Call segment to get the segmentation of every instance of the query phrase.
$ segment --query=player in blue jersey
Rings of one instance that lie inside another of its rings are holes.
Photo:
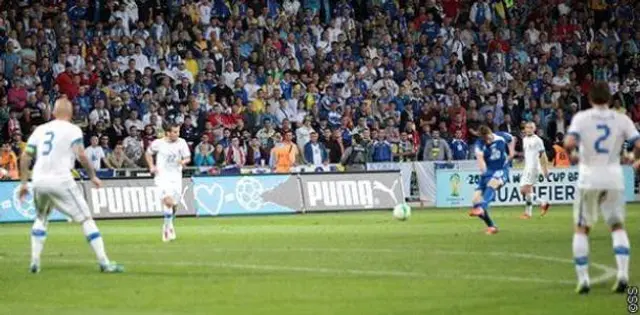
[[[515,140],[510,134],[502,132],[493,132],[488,126],[483,126],[479,128],[480,138],[476,143],[475,148],[475,152],[481,174],[473,198],[473,208],[468,215],[478,217],[486,223],[487,227],[486,234],[496,234],[498,230],[490,216],[488,211],[490,202],[494,200],[497,190],[506,182],[508,174],[508,169],[515,153]]]

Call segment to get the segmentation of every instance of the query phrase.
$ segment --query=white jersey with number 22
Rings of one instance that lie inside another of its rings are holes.
[[[177,182],[181,181],[182,175],[182,167],[180,161],[190,157],[190,151],[188,145],[184,139],[180,138],[173,142],[171,142],[166,138],[154,140],[148,149],[151,154],[156,154],[156,170],[157,168],[156,180],[164,181]]]
[[[605,108],[592,108],[575,115],[567,133],[575,136],[579,141],[579,173],[578,188],[585,189],[597,189],[624,190],[624,178],[622,168],[620,164],[620,156],[625,140],[635,141],[640,135],[629,117],[616,111]]]

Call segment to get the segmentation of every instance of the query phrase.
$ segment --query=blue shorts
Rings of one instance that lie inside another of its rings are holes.
[[[501,187],[507,181],[508,175],[508,168],[498,170],[489,170],[484,173],[480,177],[476,191],[484,191],[487,187],[488,183],[493,179],[501,181]]]

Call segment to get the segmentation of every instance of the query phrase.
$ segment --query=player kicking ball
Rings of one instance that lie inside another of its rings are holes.
[[[548,161],[542,139],[535,134],[536,127],[534,122],[526,122],[524,131],[525,135],[523,139],[524,161],[525,166],[522,175],[522,180],[520,190],[526,201],[525,211],[520,218],[525,219],[531,219],[533,204],[540,202],[542,216],[546,215],[551,205],[545,200],[537,198],[533,190],[534,185],[537,183],[540,169],[545,179],[548,174]]]
[[[610,228],[614,254],[617,265],[617,278],[612,290],[618,293],[625,293],[628,287],[630,242],[624,227],[625,211],[624,181],[623,170],[620,164],[620,156],[625,140],[634,145],[635,151],[640,149],[640,136],[633,123],[627,116],[608,108],[611,97],[607,83],[596,83],[589,92],[589,101],[593,107],[574,116],[565,139],[565,147],[570,153],[579,146],[579,179],[577,185],[578,192],[574,205],[575,232],[573,238],[573,255],[578,281],[576,292],[580,294],[587,294],[590,290],[590,281],[588,271],[589,242],[588,235],[592,226],[596,223],[600,212]],[[640,165],[640,161],[636,161],[633,165],[637,170]]]
[[[81,197],[82,193],[70,173],[76,159],[80,162],[86,171],[92,183],[97,187],[101,187],[101,182],[97,177],[91,163],[85,153],[83,141],[83,134],[80,128],[70,122],[73,116],[71,102],[64,98],[56,100],[53,113],[56,119],[37,127],[28,139],[27,146],[20,159],[21,179],[21,185],[19,189],[19,197],[23,201],[29,191],[28,186],[29,168],[34,157],[36,159],[32,174],[32,182],[36,212],[36,216],[31,232],[31,256],[30,273],[40,273],[41,254],[43,250],[47,234],[48,216],[53,207],[57,209],[81,224],[87,240],[96,254],[101,271],[107,273],[117,273],[125,271],[122,266],[110,261],[106,254],[102,237],[92,217],[87,202]]]
[[[173,222],[176,212],[178,203],[180,202],[182,194],[182,170],[190,161],[191,154],[188,145],[185,140],[179,137],[180,131],[180,126],[175,124],[170,126],[164,138],[154,140],[149,147],[145,155],[146,160],[148,164],[150,172],[155,175],[154,181],[156,185],[161,191],[164,216],[164,222],[162,234],[162,238],[163,242],[168,242],[176,239],[176,234]],[[156,163],[154,164],[154,154],[156,157]]]
[[[478,217],[484,221],[487,226],[486,234],[495,234],[499,231],[490,217],[489,210],[489,204],[494,200],[497,190],[506,182],[508,174],[508,164],[512,160],[515,153],[515,140],[510,134],[502,132],[495,133],[487,126],[481,126],[479,129],[480,137],[475,146],[475,152],[481,174],[479,180],[478,186],[474,192],[473,201],[473,208],[468,215]]]

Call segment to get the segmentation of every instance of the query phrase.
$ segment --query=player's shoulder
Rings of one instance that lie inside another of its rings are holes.
[[[186,140],[182,138],[178,138],[177,142],[181,145],[188,145],[188,144]]]
[[[618,122],[633,122],[629,116],[627,114],[616,111],[614,111],[615,119]]]
[[[166,143],[165,139],[163,138],[156,138],[158,139],[154,139],[151,143],[152,146],[160,146],[164,144],[165,143]]]
[[[82,132],[81,128],[74,124],[68,121],[60,120],[54,120],[41,125],[40,127],[48,129],[53,129],[57,132],[60,132],[70,134],[78,134],[78,133],[82,134]]]
[[[506,132],[496,131],[498,132],[494,132],[494,141],[510,142],[511,141],[513,136],[510,134]]]
[[[593,115],[593,113],[592,109],[589,109],[582,111],[575,113],[575,114],[572,119],[574,123],[575,122],[578,122],[592,115]]]

